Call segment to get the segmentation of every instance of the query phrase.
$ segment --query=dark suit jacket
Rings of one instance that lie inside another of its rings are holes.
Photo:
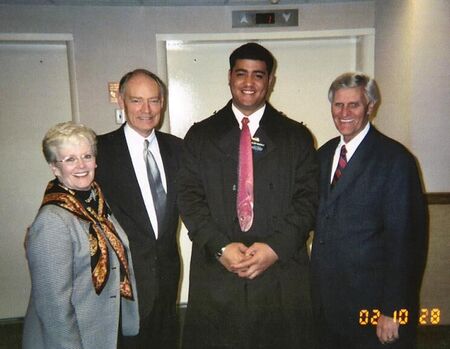
[[[180,270],[180,260],[176,238],[179,221],[179,216],[176,201],[175,179],[179,164],[179,157],[181,153],[181,140],[174,136],[157,131],[156,135],[163,161],[167,182],[167,209],[166,219],[156,241],[156,239],[146,210],[127,145],[124,132],[124,125],[117,130],[98,137],[98,147],[96,179],[100,184],[107,200],[113,212],[129,238],[131,251],[134,264],[139,300],[140,317],[144,318],[151,312],[154,301],[157,297],[173,304],[173,309],[175,309]]]
[[[320,202],[312,252],[312,289],[315,315],[321,313],[330,326],[343,335],[357,337],[362,329],[359,323],[359,312],[364,309],[369,310],[371,317],[375,308],[383,314],[392,317],[395,310],[407,309],[409,313],[409,322],[417,324],[416,316],[419,287],[425,260],[426,242],[426,210],[415,159],[401,144],[383,135],[372,126],[357,149],[334,188],[330,190],[330,178],[334,153],[340,138],[332,139],[318,150],[321,171],[320,188]],[[371,334],[375,337],[375,328],[372,326]]]
[[[313,226],[318,196],[318,169],[312,136],[305,127],[281,114],[268,104],[256,135],[265,146],[262,152],[254,151],[254,220],[251,230],[242,234],[237,221],[236,210],[237,176],[240,129],[231,108],[231,102],[221,110],[211,117],[192,126],[185,138],[185,149],[183,163],[179,173],[179,208],[193,244],[191,266],[189,300],[185,323],[183,347],[200,348],[216,346],[222,348],[284,348],[299,347],[302,340],[307,343],[311,316],[309,289],[309,263],[305,243]],[[214,257],[214,253],[229,243],[239,241],[249,246],[254,242],[266,242],[278,254],[279,260],[262,274],[253,280],[242,279],[226,270]]]

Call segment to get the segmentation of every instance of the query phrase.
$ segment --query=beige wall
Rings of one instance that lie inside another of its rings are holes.
[[[389,135],[407,146],[411,144],[410,133],[411,107],[411,53],[413,8],[410,1],[401,1],[377,1],[376,12],[376,32],[375,41],[376,45],[375,58],[375,75],[381,91],[382,99],[377,117],[374,121],[377,126]]]
[[[450,106],[449,85],[450,40],[448,40],[450,11],[450,2],[445,0],[375,0],[369,2],[289,6],[299,8],[299,28],[292,28],[287,30],[322,30],[364,28],[376,28],[375,75],[382,89],[383,101],[376,123],[382,131],[404,143],[417,155],[426,176],[426,190],[431,191],[450,191],[450,155],[448,131],[450,127],[448,111]],[[0,33],[71,33],[74,39],[75,69],[76,73],[81,121],[92,127],[101,134],[117,127],[114,122],[114,106],[108,102],[107,85],[108,81],[117,81],[123,73],[136,67],[145,67],[157,71],[156,34],[185,33],[239,33],[243,31],[231,28],[231,7],[180,7],[176,8],[126,7],[85,7],[0,5]],[[330,115],[317,115],[328,122]],[[441,241],[438,246],[448,246],[448,242]],[[264,32],[264,29],[253,29],[254,32]]]
[[[145,67],[153,71],[157,70],[156,34],[199,33],[235,33],[248,32],[244,30],[235,30],[231,28],[231,7],[180,7],[176,8],[124,7],[84,7],[0,5],[0,33],[67,33],[73,35],[74,61],[80,116],[81,121],[92,127],[99,134],[115,129],[114,116],[115,105],[110,104],[107,89],[108,81],[117,81],[125,72],[138,67]],[[305,5],[299,8],[300,30],[322,30],[364,28],[374,28],[374,2],[356,4]],[[0,269],[0,279],[5,279],[5,287],[12,296],[1,298],[0,318],[24,316],[29,290],[29,278],[22,251],[23,229],[11,228],[15,234],[3,248],[11,250],[19,262],[11,258]],[[12,218],[15,222],[25,220],[20,213]],[[24,101],[30,105],[43,101],[41,97],[38,101],[32,99]],[[11,274],[15,275],[15,284],[8,283]],[[330,115],[323,115],[324,122],[330,123]],[[5,229],[0,229],[0,236],[10,233]],[[264,33],[262,29],[254,29],[249,32]],[[33,198],[39,203],[42,193]],[[298,31],[299,28],[291,28],[290,31]]]
[[[207,7],[104,7],[24,6],[0,5],[0,33],[71,33],[74,38],[75,64],[81,120],[101,133],[114,129],[114,106],[108,103],[107,81],[118,81],[123,73],[131,69],[142,66],[157,71],[156,44],[155,34],[188,33],[238,33],[244,31],[231,28],[231,8],[217,6]],[[374,3],[370,1],[361,3],[290,6],[299,9],[299,28],[292,28],[287,30],[316,30],[362,28],[374,28]],[[252,31],[260,32],[265,30],[259,28]]]
[[[417,156],[423,173],[426,192],[450,192],[450,138],[448,134],[450,126],[450,42],[448,38],[450,31],[450,2],[446,0],[377,0],[375,10],[376,45],[375,50],[375,74],[381,88],[382,102],[375,124],[385,133],[403,143]]]
[[[382,90],[382,104],[375,122],[381,130],[406,145],[418,158],[424,174],[426,190],[431,192],[450,191],[450,143],[447,133],[450,128],[450,119],[447,114],[450,105],[450,41],[447,37],[450,30],[450,2],[445,0],[375,0],[357,3],[311,4],[292,6],[299,9],[299,27],[287,29],[293,31],[369,28],[376,28],[375,75]],[[264,32],[268,29],[231,29],[231,7],[113,7],[0,5],[0,33],[71,33],[74,38],[75,68],[77,81],[81,121],[94,128],[99,134],[115,129],[114,116],[115,106],[108,102],[107,81],[117,81],[124,72],[139,66],[157,71],[156,34],[191,33],[223,33]],[[274,31],[285,29],[270,28]]]

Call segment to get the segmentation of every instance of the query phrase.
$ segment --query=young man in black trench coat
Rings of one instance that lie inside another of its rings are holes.
[[[236,49],[230,56],[229,85],[233,99],[214,115],[192,126],[185,138],[184,156],[178,178],[180,212],[193,243],[191,265],[189,299],[185,322],[183,348],[311,348],[311,312],[309,281],[309,261],[305,243],[314,224],[318,198],[318,169],[312,136],[305,126],[290,119],[272,107],[265,99],[273,81],[273,55],[263,47],[254,43],[248,43]],[[253,179],[252,223],[242,231],[237,216],[238,169],[240,136],[243,117],[248,117],[252,137]]]

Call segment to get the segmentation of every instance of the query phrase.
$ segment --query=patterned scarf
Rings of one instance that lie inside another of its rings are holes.
[[[41,206],[52,204],[64,208],[81,219],[90,223],[89,228],[89,237],[91,261],[92,281],[97,294],[101,293],[108,279],[109,273],[109,257],[107,244],[107,240],[120,261],[120,292],[121,296],[127,299],[133,300],[133,293],[129,276],[128,261],[126,252],[122,242],[115,229],[113,224],[108,220],[109,209],[104,200],[104,196],[97,183],[93,182],[90,191],[85,192],[69,189],[61,185],[57,178],[48,183]]]

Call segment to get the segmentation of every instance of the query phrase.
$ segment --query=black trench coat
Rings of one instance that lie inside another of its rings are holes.
[[[190,238],[193,242],[190,275],[189,299],[185,322],[183,348],[311,348],[311,332],[312,328],[309,279],[309,260],[305,243],[314,224],[318,198],[318,168],[312,136],[306,127],[288,118],[267,104],[255,137],[264,145],[262,151],[254,151],[254,220],[251,230],[245,233],[240,231],[236,216],[238,152],[240,130],[229,102],[224,108],[209,118],[192,126],[185,138],[184,156],[178,178],[179,198],[178,202],[182,218],[188,229]],[[248,246],[255,242],[265,242],[278,254],[279,260],[262,274],[253,280],[243,279],[225,269],[215,258],[215,252],[230,242],[242,242]]]

